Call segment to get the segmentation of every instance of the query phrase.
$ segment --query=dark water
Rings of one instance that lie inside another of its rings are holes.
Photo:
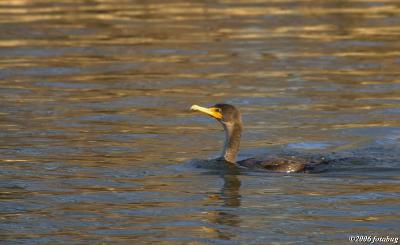
[[[359,0],[305,1],[276,0],[272,1],[187,1],[71,0],[49,1],[8,0],[0,2],[0,220],[0,240],[5,244],[116,244],[314,244],[347,244],[349,235],[400,237],[400,2],[396,0],[375,1]],[[320,173],[285,174],[251,171],[200,169],[192,167],[193,159],[208,159],[218,156],[223,140],[223,132],[213,120],[187,111],[191,104],[211,105],[217,102],[232,103],[241,109],[245,126],[240,159],[279,150],[291,150],[306,154],[321,154],[349,160],[336,162]]]

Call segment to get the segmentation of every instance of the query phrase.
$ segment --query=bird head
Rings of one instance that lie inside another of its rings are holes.
[[[217,104],[215,105],[207,108],[196,105],[192,105],[190,109],[193,111],[198,111],[206,114],[214,118],[218,121],[223,124],[230,124],[241,123],[241,116],[239,110],[232,105],[228,104]]]

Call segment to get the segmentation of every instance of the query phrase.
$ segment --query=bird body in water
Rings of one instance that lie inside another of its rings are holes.
[[[217,120],[222,126],[225,132],[225,141],[222,153],[220,159],[230,164],[248,168],[260,168],[280,172],[301,172],[314,164],[305,159],[292,156],[280,156],[270,157],[267,159],[263,159],[251,158],[239,161],[235,161],[239,150],[241,135],[243,129],[243,125],[240,112],[233,105],[227,104],[217,104],[208,108],[207,108],[196,105],[191,106],[190,110],[201,112],[206,114]]]

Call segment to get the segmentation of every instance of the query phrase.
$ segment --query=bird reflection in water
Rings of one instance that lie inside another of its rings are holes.
[[[223,180],[223,185],[221,189],[214,198],[221,201],[220,206],[209,218],[209,221],[217,225],[218,226],[239,227],[241,221],[239,215],[236,213],[238,212],[237,208],[241,206],[241,199],[240,190],[241,182],[238,176],[240,175],[240,169],[236,168],[228,167],[223,170],[219,170],[218,174],[220,175]],[[214,230],[217,234],[218,238],[226,240],[230,240],[235,237],[235,234],[225,227],[220,229],[219,228]]]

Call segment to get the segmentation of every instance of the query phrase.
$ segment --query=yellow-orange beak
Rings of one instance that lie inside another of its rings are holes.
[[[192,105],[190,109],[190,110],[194,111],[198,111],[206,114],[216,119],[222,119],[223,116],[222,115],[219,108],[212,107],[208,108],[203,107],[196,105]]]

